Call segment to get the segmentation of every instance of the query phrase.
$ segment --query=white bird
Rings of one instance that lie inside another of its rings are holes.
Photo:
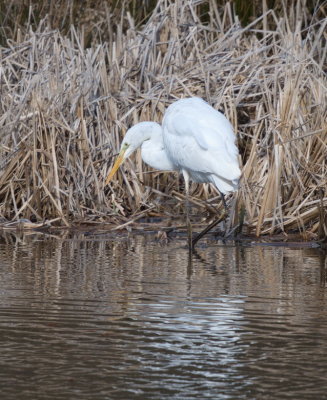
[[[223,114],[217,111],[202,99],[197,97],[192,97],[179,100],[169,106],[166,111],[161,125],[154,122],[141,122],[135,125],[128,130],[122,142],[119,155],[106,180],[107,185],[123,161],[131,155],[137,148],[141,147],[141,154],[144,161],[155,169],[177,171],[183,174],[185,181],[186,194],[188,198],[190,180],[203,183],[208,182],[213,184],[221,194],[225,206],[224,194],[237,190],[241,173],[238,160],[239,153],[235,141],[235,136],[231,124]],[[192,240],[187,206],[187,218],[189,238],[189,245]]]

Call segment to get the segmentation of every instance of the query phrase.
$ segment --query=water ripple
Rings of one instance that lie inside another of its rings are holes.
[[[5,400],[54,399],[251,399],[325,399],[327,368],[327,333],[326,295],[320,253],[311,249],[250,248],[231,246],[209,245],[189,263],[186,250],[176,241],[163,249],[149,236],[134,236],[129,240],[111,241],[106,238],[69,240],[33,240],[33,236],[18,243],[0,243],[0,380],[1,398]]]

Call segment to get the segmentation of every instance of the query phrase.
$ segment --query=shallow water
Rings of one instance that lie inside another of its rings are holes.
[[[190,263],[184,239],[176,239],[167,245],[156,243],[154,235],[117,236],[113,238],[104,234],[78,235],[59,238],[42,235],[19,235],[7,234],[0,240],[0,391],[2,400],[57,399],[315,399],[327,399],[327,298],[324,254],[319,249],[259,246],[203,241]]]

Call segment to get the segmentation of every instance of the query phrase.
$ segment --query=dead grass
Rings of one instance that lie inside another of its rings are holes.
[[[216,108],[222,110],[234,125],[242,157],[243,178],[238,201],[245,209],[245,224],[247,231],[258,234],[298,231],[308,236],[327,234],[324,209],[327,203],[326,190],[327,119],[326,32],[327,19],[307,19],[298,3],[286,10],[281,19],[271,9],[245,27],[240,25],[229,4],[218,9],[215,1],[186,1],[173,2],[161,0],[142,29],[136,29],[133,18],[123,10],[120,20],[108,13],[108,27],[115,27],[107,42],[86,47],[82,33],[72,26],[67,36],[49,28],[43,20],[36,31],[17,32],[16,38],[8,38],[6,47],[0,48],[0,136],[0,215],[9,219],[27,218],[37,221],[58,218],[65,226],[78,221],[109,221],[116,224],[125,224],[147,215],[175,215],[183,212],[183,199],[175,193],[181,189],[177,175],[152,170],[143,164],[139,154],[127,161],[111,187],[104,187],[104,179],[111,165],[112,157],[128,127],[141,120],[160,121],[167,106],[178,98],[195,95],[203,97]],[[199,214],[204,216],[219,204],[216,191],[207,185],[193,184],[193,201],[197,204]],[[207,18],[200,17],[198,4],[208,6]],[[203,201],[214,198],[208,205]]]

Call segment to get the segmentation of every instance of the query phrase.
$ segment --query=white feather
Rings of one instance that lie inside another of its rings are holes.
[[[235,137],[232,126],[226,117],[200,98],[194,97],[179,100],[169,106],[163,118],[162,127],[158,124],[153,122],[142,122],[133,126],[126,134],[121,147],[128,145],[124,158],[128,157],[136,148],[141,146],[143,160],[154,168],[164,170],[174,170],[188,174],[191,179],[196,182],[209,182],[215,185],[219,191],[223,194],[237,189],[241,173],[238,160],[238,150],[235,144]]]

